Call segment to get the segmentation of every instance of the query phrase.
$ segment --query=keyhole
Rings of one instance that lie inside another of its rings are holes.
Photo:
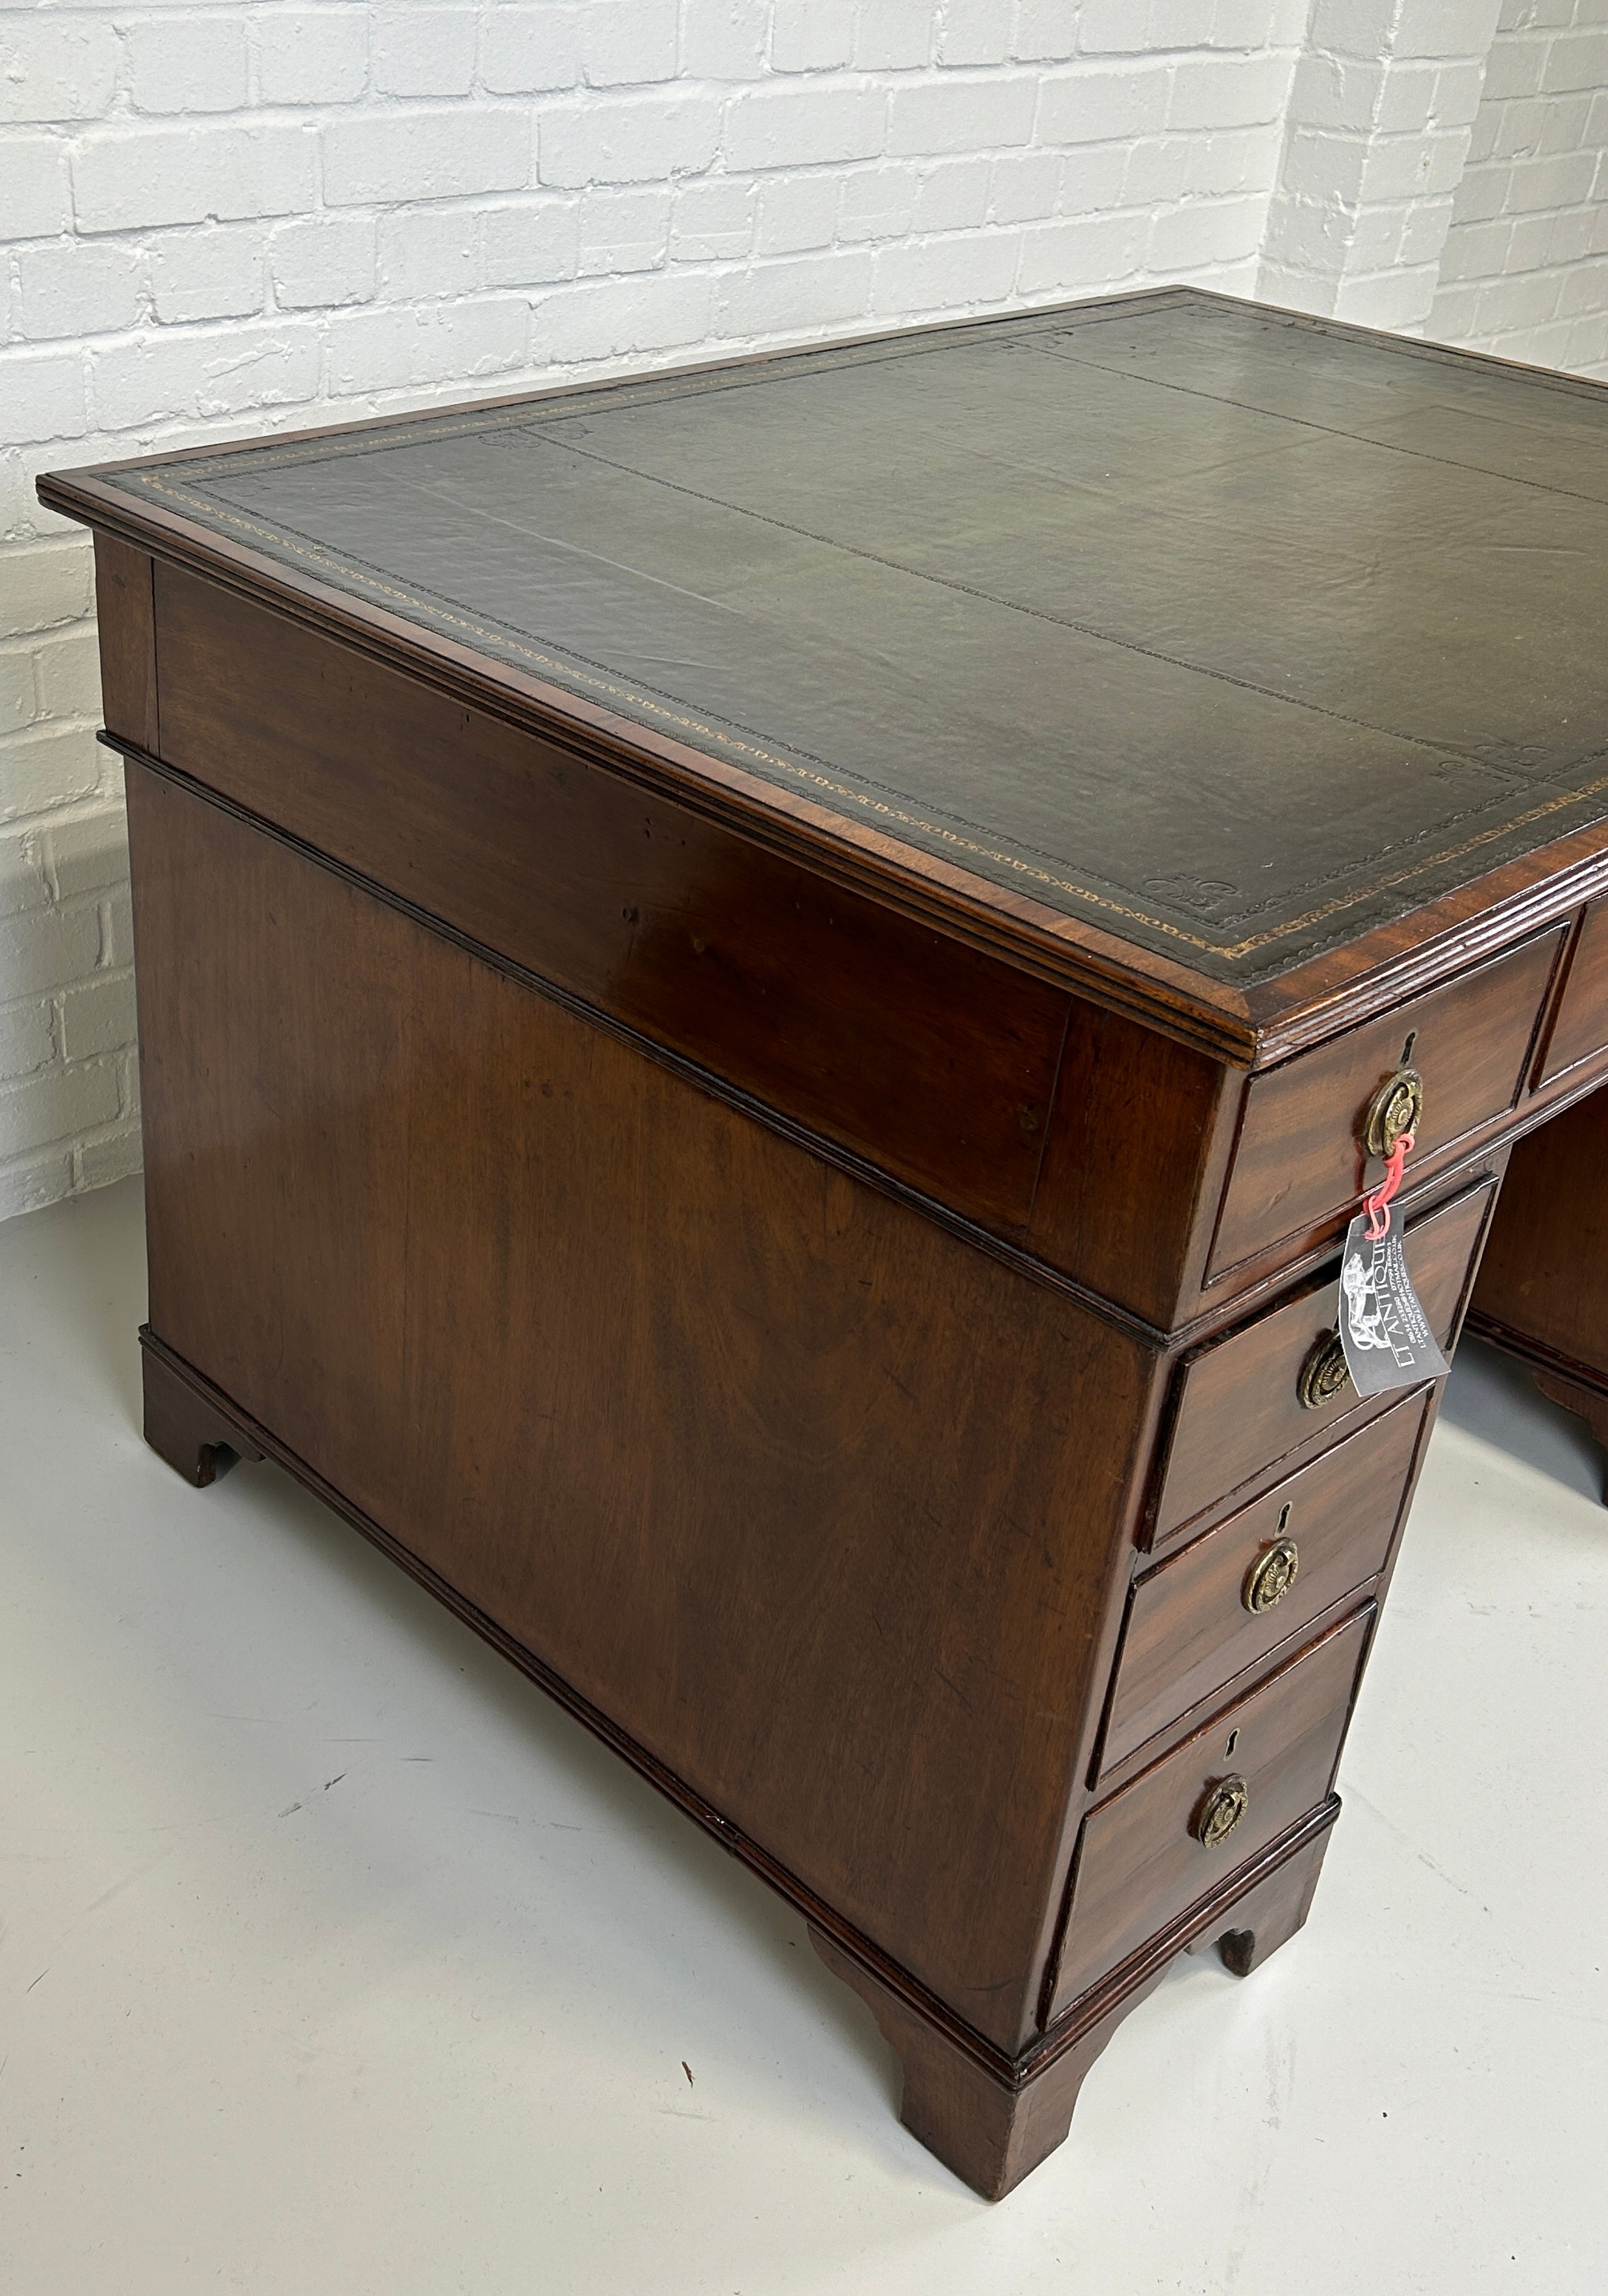
[[[1405,1041],[1399,1066],[1405,1068],[1410,1064],[1416,1039],[1416,1029],[1408,1033]]]
[[[1229,1734],[1225,1748],[1225,1759],[1231,1758],[1235,1752],[1239,1734],[1237,1728]]]
[[[1277,1532],[1282,1535],[1286,1531],[1291,1514],[1293,1503],[1286,1502],[1283,1506],[1277,1522]]]

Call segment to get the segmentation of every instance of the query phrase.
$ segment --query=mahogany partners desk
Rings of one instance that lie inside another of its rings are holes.
[[[1086,2067],[1177,1953],[1213,1945],[1244,1975],[1303,1921],[1336,1812],[1335,1769],[1438,1398],[1433,1381],[1362,1398],[1335,1336],[1339,1241],[1404,1127],[1416,1140],[1400,1207],[1424,1309],[1450,1348],[1513,1141],[1608,1074],[1608,698],[1601,573],[1608,535],[1608,398],[1595,386],[1193,292],[1167,291],[45,479],[42,498],[95,528],[108,737],[128,761],[150,1238],[146,1432],[195,1481],[228,1453],[281,1459],[802,1909],[828,1964],[866,1997],[903,2062],[905,2122],[979,2191],[1002,2194],[1062,2139]]]

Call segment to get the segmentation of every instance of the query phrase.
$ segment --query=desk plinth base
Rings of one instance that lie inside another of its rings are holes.
[[[1224,1964],[1235,1976],[1246,1976],[1300,1929],[1310,1910],[1338,1804],[1334,1799],[1257,1866],[1257,1877],[1226,1903],[1195,1910],[1096,1987],[1016,2064],[925,2013],[913,1997],[895,1992],[812,1924],[811,1940],[826,1967],[863,1998],[902,2065],[901,2122],[964,2182],[989,2201],[1001,2199],[1065,2140],[1083,2080],[1126,2016],[1159,1985],[1178,1952],[1202,1953],[1217,1945]]]
[[[174,1360],[154,1342],[148,1326],[141,1328],[143,1394],[143,1432],[146,1442],[188,1482],[199,1488],[208,1487],[239,1458],[258,1463],[264,1455],[237,1420],[224,1414],[175,1367]]]
[[[902,2123],[964,2182],[990,2201],[1002,2198],[1065,2140],[1082,2080],[1126,2015],[1155,1988],[1179,1952],[1201,1953],[1216,1944],[1226,1968],[1246,1976],[1298,1930],[1307,1918],[1339,1801],[1333,1796],[1213,1899],[1195,1907],[1097,1985],[1032,2048],[1013,2062],[909,1984],[898,1984],[849,1952],[817,1923],[821,1908],[799,1898],[812,1944],[826,1966],[866,2002],[903,2070]],[[390,1538],[325,1485],[144,1326],[141,1331],[145,1439],[187,1482],[205,1488],[238,1459],[258,1462],[270,1454],[400,1562],[410,1562]],[[788,1898],[798,1898],[769,1861],[754,1855],[649,1759],[642,1759],[580,1700],[499,1633],[487,1637],[550,1693]],[[451,1604],[483,1633],[488,1626],[468,1605]],[[447,1592],[412,1566],[438,1595]]]

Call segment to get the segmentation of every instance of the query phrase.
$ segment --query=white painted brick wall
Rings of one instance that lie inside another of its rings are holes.
[[[117,1175],[138,1157],[124,849],[116,763],[92,739],[98,717],[86,542],[33,503],[38,469],[566,378],[578,373],[1181,277],[1249,289],[1306,0],[578,0],[575,5],[138,5],[129,8],[0,8],[0,1216]]]
[[[1481,101],[1440,270],[1440,283],[1425,331],[1433,338],[1463,343],[1523,361],[1561,365],[1608,381],[1608,0],[1506,0],[1490,53]]]
[[[99,747],[86,540],[35,504],[37,470],[689,357],[1185,278],[1408,325],[1429,311],[1498,0],[502,0],[483,6],[292,0],[10,7],[0,7],[0,1216],[116,1176],[137,1160],[126,869],[118,773]],[[1510,188],[1582,225],[1582,154],[1601,127],[1594,13],[1576,0],[1546,50],[1576,140],[1513,155]],[[1563,281],[1548,324],[1582,291]],[[1504,262],[1530,249],[1512,222]],[[1556,179],[1520,168],[1571,160]]]
[[[1484,66],[1497,21],[1498,0],[1313,0],[1307,40],[1295,78],[1258,291],[1268,300],[1377,326],[1404,330],[1422,327],[1436,293],[1441,255],[1481,96]]]

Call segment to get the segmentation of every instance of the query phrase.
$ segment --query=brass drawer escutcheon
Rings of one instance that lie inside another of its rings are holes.
[[[1221,1779],[1209,1792],[1196,1809],[1191,1829],[1199,1841],[1209,1849],[1219,1846],[1237,1826],[1248,1808],[1248,1787],[1244,1777],[1235,1773]]]
[[[1271,1610],[1293,1587],[1299,1571],[1299,1554],[1295,1541],[1283,1537],[1262,1552],[1248,1573],[1241,1594],[1244,1609],[1257,1615]]]
[[[1364,1124],[1364,1141],[1369,1155],[1386,1160],[1400,1136],[1418,1133],[1424,1109],[1424,1089],[1422,1077],[1415,1068],[1402,1067],[1379,1087],[1368,1107]]]
[[[1309,1353],[1301,1368],[1297,1384],[1298,1398],[1302,1409],[1318,1409],[1331,1401],[1351,1384],[1351,1375],[1340,1334],[1337,1330],[1320,1340]]]

